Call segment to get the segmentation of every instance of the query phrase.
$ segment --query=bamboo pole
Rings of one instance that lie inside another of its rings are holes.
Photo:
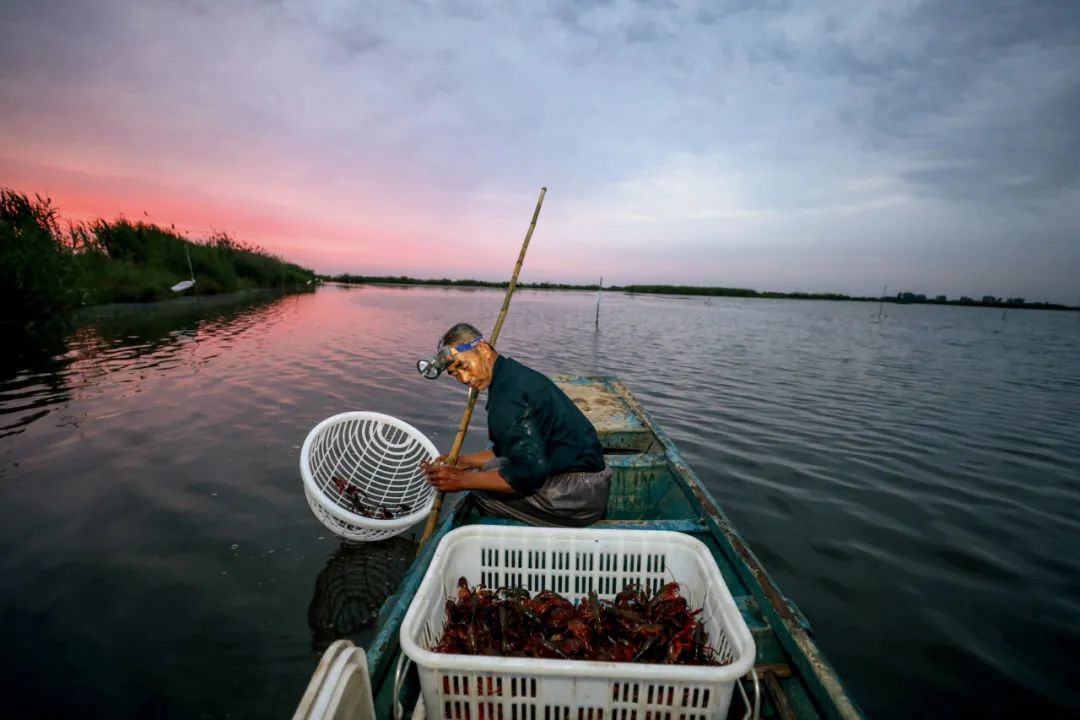
[[[542,187],[523,243],[520,250],[494,329],[486,341],[494,348],[502,328],[524,259],[537,222],[546,191],[546,187]],[[447,463],[454,466],[457,462],[478,397],[478,390],[470,389],[468,403],[459,424]],[[424,531],[419,542],[420,547],[428,540],[435,530],[444,500],[444,493],[439,492],[426,523]]]

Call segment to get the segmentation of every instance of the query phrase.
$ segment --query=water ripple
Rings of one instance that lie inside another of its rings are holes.
[[[683,451],[780,585],[809,617],[828,656],[872,717],[907,717],[931,707],[964,707],[979,716],[1018,706],[1057,716],[1078,712],[1065,649],[1080,642],[1080,523],[1074,511],[1080,496],[1080,372],[1075,315],[1030,311],[1001,315],[980,309],[898,305],[878,324],[861,304],[604,295],[598,332],[593,293],[519,293],[500,341],[501,350],[545,372],[616,375],[625,380]],[[308,628],[308,608],[333,609],[343,598],[324,596],[339,575],[358,585],[362,618],[394,587],[402,562],[379,572],[350,573],[350,561],[374,569],[381,560],[337,548],[305,507],[297,474],[299,445],[313,424],[335,412],[366,408],[400,416],[447,450],[465,400],[451,381],[424,382],[412,365],[450,324],[464,320],[489,328],[501,302],[500,291],[327,287],[318,292],[236,306],[153,310],[92,320],[68,333],[14,345],[0,365],[1,572],[0,611],[22,623],[7,645],[23,659],[14,686],[48,698],[59,652],[66,677],[83,692],[72,696],[111,715],[138,715],[141,702],[175,708],[176,714],[276,715],[294,706],[317,659],[310,648],[325,642],[325,621]],[[134,636],[173,650],[150,669],[115,638]],[[465,448],[483,447],[485,415],[479,406]],[[50,714],[76,710],[58,697]]]

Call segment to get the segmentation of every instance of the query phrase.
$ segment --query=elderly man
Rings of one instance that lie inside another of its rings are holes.
[[[456,467],[438,463],[424,466],[428,481],[441,492],[470,490],[481,509],[491,515],[514,518],[532,525],[583,527],[605,517],[612,470],[606,467],[596,430],[579,409],[549,378],[494,350],[475,327],[461,322],[443,334],[435,360],[417,364],[428,377],[444,368],[455,379],[471,388],[488,391],[487,404],[490,449],[459,457]]]

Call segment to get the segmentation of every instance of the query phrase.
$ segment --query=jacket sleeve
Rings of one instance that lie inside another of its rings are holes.
[[[545,451],[545,440],[537,409],[532,407],[521,397],[508,402],[500,413],[500,418],[507,423],[506,434],[507,442],[503,443],[502,452],[504,462],[499,469],[500,474],[518,493],[531,493],[539,489],[550,473],[550,464]]]

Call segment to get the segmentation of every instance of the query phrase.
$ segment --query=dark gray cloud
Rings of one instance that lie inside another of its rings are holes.
[[[816,59],[817,67],[832,76],[845,78],[857,89],[842,100],[843,115],[871,147],[912,158],[917,166],[902,175],[920,192],[976,201],[1023,202],[1050,198],[1076,188],[1080,167],[1080,133],[1076,122],[1080,84],[1075,68],[1080,67],[1080,6],[1066,2],[991,2],[973,1],[920,3],[908,13],[887,14],[864,38],[830,32]]]
[[[475,3],[458,2],[354,3],[295,0],[124,2],[117,0],[12,3],[0,20],[0,155],[40,163],[129,167],[129,174],[166,175],[210,193],[249,193],[256,201],[292,195],[294,204],[327,212],[364,198],[374,212],[388,204],[382,197],[414,197],[433,212],[469,207],[483,222],[512,224],[508,214],[541,182],[553,187],[552,225],[565,242],[643,258],[640,273],[663,266],[670,278],[706,282],[710,263],[727,266],[726,250],[752,238],[757,253],[787,257],[792,237],[822,250],[867,247],[866,259],[913,253],[908,267],[974,273],[955,259],[966,248],[987,256],[979,271],[987,282],[1004,283],[1018,262],[1009,242],[1042,248],[1029,267],[1080,267],[1075,232],[1080,206],[1080,3],[1066,1],[846,0],[804,4],[782,1]],[[820,272],[814,281],[828,286],[841,276]],[[689,255],[699,259],[676,267],[669,260]],[[936,246],[953,249],[935,266]]]

